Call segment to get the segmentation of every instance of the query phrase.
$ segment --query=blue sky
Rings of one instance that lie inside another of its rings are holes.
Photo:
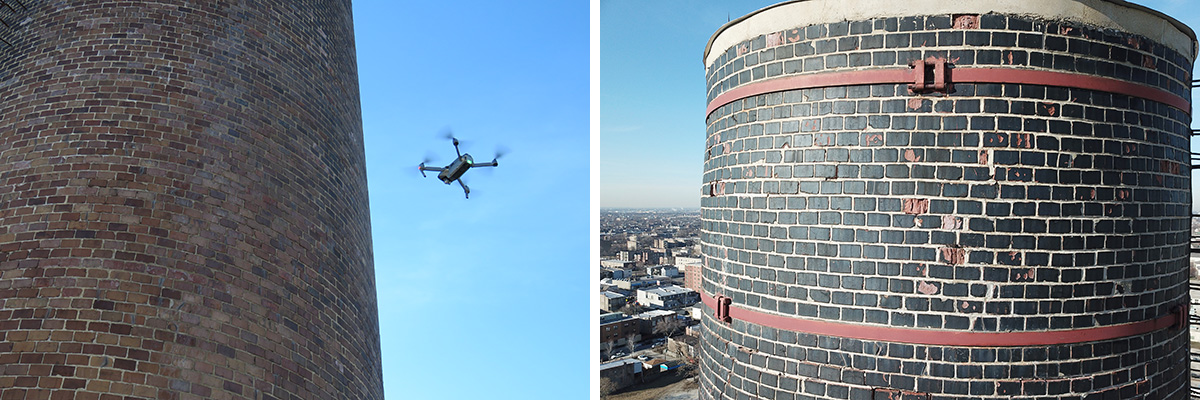
[[[778,2],[769,0],[600,0],[600,207],[699,207],[701,175],[703,167],[705,88],[702,54],[707,41],[718,28],[730,20]],[[1131,1],[1161,11],[1193,27],[1200,27],[1200,12],[1194,1],[1180,0]]]
[[[589,3],[581,1],[463,2],[408,2],[356,0],[354,10],[374,242],[386,394],[393,399],[552,399],[589,390],[592,269],[589,252],[594,235],[589,226],[589,106],[599,107],[599,171],[599,205],[606,207],[698,207],[703,147],[704,71],[701,59],[706,40],[725,22],[770,4],[775,1],[659,0],[600,0],[600,101],[589,104]],[[453,159],[453,147],[438,135],[448,128],[465,141],[464,150],[480,160],[490,159],[497,146],[511,150],[496,170],[473,170],[466,175],[473,199],[464,200],[460,189],[420,175],[414,166],[427,156],[444,165]],[[1200,26],[1200,11],[1184,0],[1134,1],[1167,13],[1192,26]]]
[[[355,0],[353,5],[370,197],[386,394],[389,399],[539,399],[588,391],[590,307],[589,114],[588,2],[538,1],[506,2],[479,1],[413,2]],[[450,141],[439,136],[444,129],[451,129],[477,161],[490,160],[499,145],[511,150],[494,170],[470,170],[466,176],[472,199],[466,200],[459,185],[447,186],[432,176],[423,179],[415,167],[428,155],[435,159],[430,165],[447,165],[455,156]]]

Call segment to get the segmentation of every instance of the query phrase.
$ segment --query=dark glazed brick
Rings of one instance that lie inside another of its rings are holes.
[[[981,16],[980,21],[980,29],[997,29],[1001,30],[1006,29],[1007,22],[1007,18],[1001,15],[995,14],[986,14]]]
[[[885,48],[906,48],[910,46],[911,34],[886,34],[885,37]]]
[[[1188,115],[1169,106],[1105,92],[1033,85],[957,82],[953,93],[913,94],[905,83],[792,91],[776,98],[766,94],[725,106],[711,116],[706,186],[722,178],[726,193],[703,198],[707,253],[725,261],[705,274],[707,288],[726,290],[735,302],[810,318],[824,317],[854,324],[988,332],[1076,329],[1144,321],[1162,313],[1154,307],[1180,293],[1182,281],[1166,261],[1185,244],[1186,171],[1172,169],[1184,162]],[[1148,370],[1120,377],[1108,372],[1126,368],[1120,355],[1179,352],[1181,341],[1160,335],[1104,344],[1107,350],[1074,354],[1072,347],[958,349],[912,345],[907,352],[869,351],[865,342],[799,334],[781,350],[764,330],[737,319],[728,325],[705,323],[706,333],[759,350],[755,356],[720,346],[703,362],[738,382],[712,398],[819,397],[812,393],[778,390],[748,366],[766,365],[774,354],[785,360],[775,369],[822,380],[826,396],[855,397],[843,384],[931,391],[933,398],[1070,396],[1094,387],[1091,378],[1053,382],[1056,376],[1096,375],[1102,388],[1164,373]],[[1143,38],[1112,31],[984,13],[979,27],[930,29],[959,21],[960,14],[850,22],[828,29],[812,42],[837,44],[807,71],[820,74],[827,68],[895,68],[913,59],[948,58],[959,68],[982,67],[1049,69],[1135,81],[1185,94],[1191,61]],[[728,68],[711,74],[710,87],[735,88],[741,72]],[[790,271],[814,271],[811,280],[770,274],[759,267],[786,264]],[[737,196],[783,193],[789,179],[795,188],[771,203]],[[803,53],[803,43],[773,49],[773,58]],[[754,166],[755,179],[780,182],[737,182],[745,166]],[[803,56],[790,60],[802,68],[782,66],[785,75],[803,72]],[[769,71],[771,50],[758,56]],[[1142,62],[1156,62],[1157,72],[1141,68]],[[1123,394],[1157,397],[1155,391]],[[870,390],[860,388],[860,398],[872,398]],[[1049,378],[1046,383],[1009,382]],[[838,367],[860,368],[850,376]],[[790,217],[773,210],[795,209]],[[788,304],[770,298],[773,291]]]
[[[950,32],[941,32],[937,33],[937,44],[940,46],[956,46],[964,44],[964,32],[952,31]]]
[[[992,36],[991,42],[993,46],[1000,47],[1015,47],[1017,42],[1017,34],[1008,32],[994,32]]]
[[[964,35],[964,42],[966,45],[977,46],[989,46],[991,43],[991,34],[983,31],[967,31]]]
[[[976,52],[976,63],[984,65],[997,65],[1001,64],[1001,51],[997,50],[980,50]]]
[[[872,55],[874,65],[879,66],[895,65],[897,62],[897,56],[896,52],[892,51],[881,51],[877,52],[873,52]]]
[[[1035,49],[1041,49],[1043,46],[1043,36],[1040,34],[1029,34],[1021,33],[1018,38],[1018,43],[1017,41],[1019,47]]]

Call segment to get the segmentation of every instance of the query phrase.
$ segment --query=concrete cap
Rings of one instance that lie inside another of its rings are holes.
[[[1195,32],[1182,22],[1150,8],[1120,0],[933,0],[907,0],[903,2],[883,0],[793,0],[766,7],[729,22],[721,27],[710,39],[704,51],[704,64],[706,68],[728,48],[736,44],[763,34],[804,26],[844,21],[858,21],[884,17],[963,14],[982,14],[993,13],[1028,16],[1049,20],[1068,21],[1118,30],[1142,36],[1169,47],[1192,59],[1196,56],[1197,41]]]

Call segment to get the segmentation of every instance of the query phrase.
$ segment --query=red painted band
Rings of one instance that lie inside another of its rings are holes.
[[[708,105],[706,112],[706,116],[717,108],[734,101],[753,96],[768,93],[790,90],[842,86],[878,84],[889,83],[912,83],[912,73],[910,68],[898,69],[899,68],[881,69],[797,75],[752,83],[734,88],[719,95]]]
[[[980,332],[922,329],[846,323],[806,319],[765,313],[730,305],[728,309],[728,317],[782,330],[854,339],[913,344],[970,347],[1008,347],[1070,344],[1114,339],[1143,334],[1170,327],[1176,322],[1177,316],[1170,314],[1156,319],[1126,324],[1079,329],[1030,332]],[[716,306],[716,299],[701,291],[702,302],[712,308]]]
[[[1109,78],[1061,72],[1007,68],[977,68],[963,67],[950,69],[950,83],[992,83],[1029,84],[1086,89],[1129,95],[1171,105],[1191,115],[1191,103],[1189,99],[1161,89]],[[791,76],[752,83],[732,89],[718,96],[708,105],[705,115],[709,115],[716,109],[734,101],[761,94],[790,90],[856,85],[912,83],[912,71],[908,68],[879,69],[809,74]]]
[[[1190,115],[1191,111],[1191,100],[1162,89],[1110,78],[1088,75],[1050,71],[1003,68],[961,68],[951,70],[952,82],[1029,84],[1077,88],[1122,94],[1163,103],[1182,110]]]

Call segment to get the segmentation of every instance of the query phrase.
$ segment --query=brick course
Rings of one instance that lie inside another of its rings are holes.
[[[382,399],[379,340],[350,1],[326,1],[301,5],[287,1],[216,2],[34,1],[0,13],[13,26],[0,52],[0,399],[35,398],[74,399]]]
[[[702,194],[703,292],[731,297],[733,306],[770,314],[872,326],[966,332],[1030,332],[1111,326],[1157,319],[1186,299],[1190,189],[1189,156],[1190,111],[1121,93],[1034,84],[955,83],[951,93],[916,95],[903,83],[808,88],[756,94],[718,106],[709,114]],[[928,393],[935,398],[1002,398],[1024,396],[1185,398],[1186,331],[1166,330],[1098,342],[1032,347],[915,346],[790,332],[735,319],[729,325],[705,317],[701,398],[866,399],[893,391]],[[909,65],[909,61],[942,58],[956,66],[987,65],[1091,75],[1138,83],[1190,98],[1192,58],[1142,37],[1090,26],[1005,14],[911,16],[804,26],[765,34],[725,49],[707,69],[709,101],[740,86],[790,76]]]

